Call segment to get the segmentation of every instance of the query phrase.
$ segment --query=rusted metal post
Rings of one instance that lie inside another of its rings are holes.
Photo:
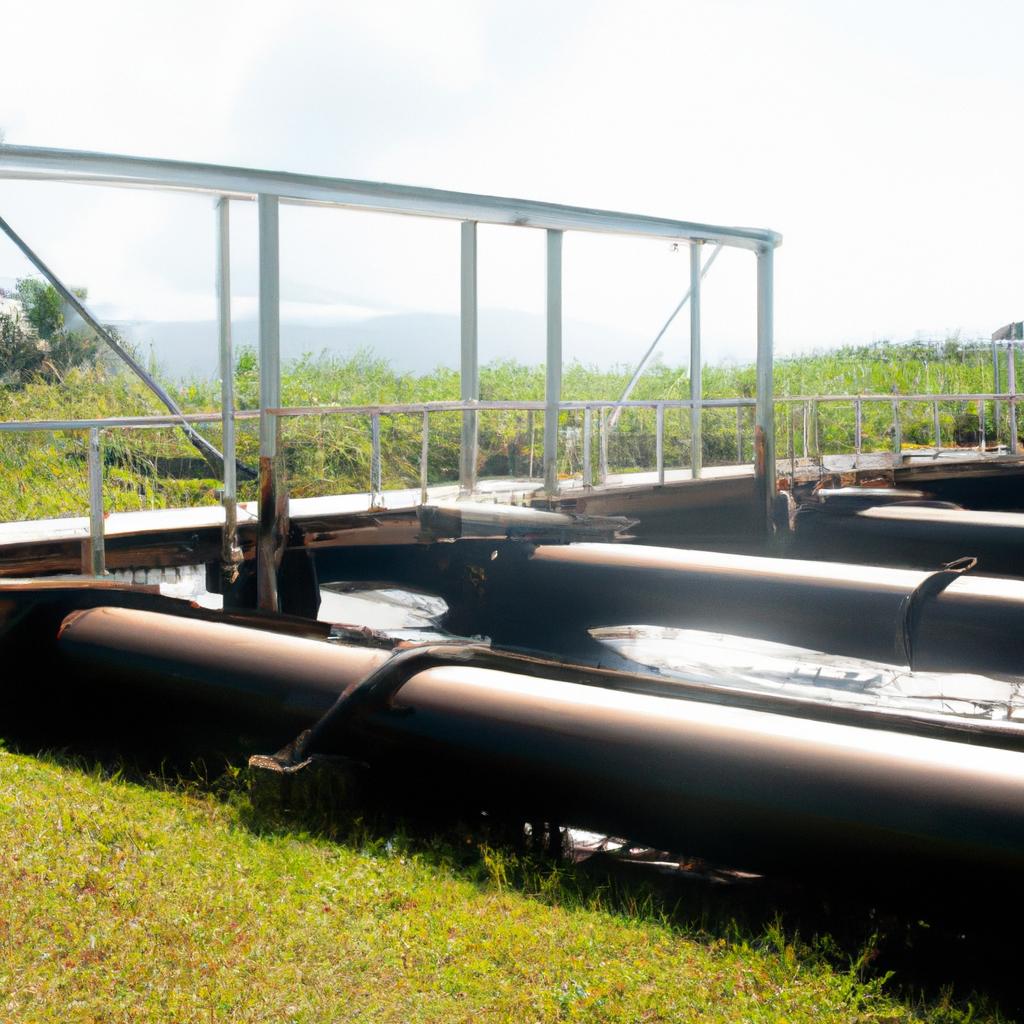
[[[546,371],[544,441],[544,479],[546,492],[553,496],[558,492],[558,435],[562,373],[562,251],[563,231],[550,229],[546,233],[547,247],[546,270]]]
[[[429,413],[425,408],[422,413],[421,440],[420,465],[420,498],[421,504],[426,504],[428,499],[428,470],[429,448]]]
[[[99,428],[90,428],[88,436],[89,539],[83,547],[83,575],[101,576],[105,574],[105,551],[103,497],[103,473],[102,454]]]
[[[479,401],[478,318],[477,264],[477,224],[473,221],[464,221],[461,225],[461,273],[460,306],[461,357],[460,370],[460,395],[463,402]],[[462,431],[460,455],[460,496],[470,496],[475,490],[479,423],[477,410],[464,410],[462,414]]]
[[[590,488],[593,482],[592,463],[592,408],[588,405],[584,410],[583,442],[582,483],[584,487]]]
[[[771,245],[763,245],[757,249],[757,381],[755,415],[754,464],[755,484],[758,490],[765,532],[770,533],[773,528],[773,515],[777,484],[777,468],[775,454],[773,359],[773,264],[774,249]]]
[[[693,479],[700,478],[702,471],[703,444],[702,439],[702,366],[701,343],[701,242],[692,239],[690,243],[690,364],[689,368],[691,409],[691,470]]]
[[[260,610],[279,611],[278,572],[287,533],[287,497],[280,475],[278,443],[279,425],[277,418],[269,410],[280,406],[280,294],[278,197],[260,193],[258,201],[259,269],[260,470],[259,516],[257,558],[257,602]]]
[[[221,381],[221,408],[223,471],[223,485],[222,502],[225,517],[222,535],[221,572],[224,584],[229,587],[237,580],[243,555],[237,542],[237,478],[234,407],[232,330],[231,325],[230,241],[229,198],[220,196],[216,204],[217,221],[216,242],[216,286],[219,339],[219,365]]]
[[[656,406],[656,464],[658,484],[663,485],[665,481],[664,452],[664,404],[659,402]]]

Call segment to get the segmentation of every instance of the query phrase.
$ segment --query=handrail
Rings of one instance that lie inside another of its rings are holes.
[[[781,234],[767,229],[723,226],[507,197],[498,197],[430,188],[211,164],[49,148],[2,144],[0,148],[0,178],[43,180],[192,192],[250,201],[263,193],[292,204],[360,208],[378,211],[554,230],[578,230],[652,237],[673,241],[684,240],[707,241],[756,251],[781,245]]]

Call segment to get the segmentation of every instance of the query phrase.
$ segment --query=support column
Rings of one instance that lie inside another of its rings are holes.
[[[693,479],[700,478],[702,471],[702,369],[701,342],[701,258],[702,242],[694,240],[690,242],[690,364],[689,368],[691,411],[691,470]]]
[[[88,472],[89,508],[89,538],[84,546],[82,571],[84,575],[99,577],[105,575],[105,527],[103,507],[103,465],[100,432],[98,428],[92,427],[88,434],[88,454],[87,458]]]
[[[262,194],[258,197],[259,239],[259,341],[260,407],[259,520],[257,562],[257,604],[262,611],[279,611],[278,573],[287,532],[287,496],[280,474],[278,443],[278,419],[267,411],[280,405],[280,294],[278,197]]]
[[[755,413],[755,458],[754,463],[755,479],[766,530],[772,530],[773,508],[777,482],[775,448],[773,380],[773,248],[765,247],[757,251],[757,387]]]
[[[461,337],[460,396],[463,402],[479,401],[477,254],[477,224],[471,220],[461,223],[461,290],[460,313]],[[475,491],[479,424],[477,411],[469,410],[462,413],[462,433],[460,455],[460,496],[469,496]]]
[[[544,443],[544,473],[545,489],[549,496],[555,495],[558,490],[557,460],[558,448],[559,405],[561,397],[562,361],[562,230],[547,229],[547,242],[546,276],[547,280],[546,299],[546,373]]]
[[[221,381],[221,404],[223,471],[223,488],[222,499],[225,515],[222,537],[221,568],[224,589],[231,587],[237,581],[242,554],[237,542],[237,472],[234,411],[233,356],[231,321],[230,243],[229,198],[221,197],[216,202],[217,221],[216,242],[216,284],[219,343],[219,366]]]
[[[1012,336],[1007,345],[1008,362],[1007,367],[1007,390],[1010,396],[1009,403],[1009,450],[1011,454],[1018,454],[1017,420],[1016,375],[1015,353],[1016,345]]]

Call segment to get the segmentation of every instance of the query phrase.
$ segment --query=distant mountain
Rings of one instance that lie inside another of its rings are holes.
[[[283,360],[324,353],[343,358],[367,348],[402,372],[426,373],[440,366],[458,368],[460,355],[460,328],[457,314],[410,313],[384,315],[332,324],[281,323],[281,351]],[[164,376],[175,378],[193,376],[210,378],[218,376],[218,345],[216,324],[212,321],[148,322],[128,321],[114,323],[146,359],[152,354]],[[511,310],[491,309],[480,311],[480,361],[485,363],[500,358],[514,358],[525,363],[542,363],[545,355],[545,321],[542,315]],[[623,363],[634,364],[651,340],[647,336],[570,320],[563,327],[563,355],[566,363],[574,359],[604,367]],[[257,346],[257,321],[237,319],[233,324],[234,347]]]

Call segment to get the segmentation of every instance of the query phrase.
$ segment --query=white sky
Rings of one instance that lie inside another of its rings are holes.
[[[0,11],[0,124],[8,142],[230,163],[524,197],[718,223],[771,227],[785,236],[776,260],[776,338],[779,352],[887,337],[982,335],[1024,314],[1024,136],[1022,131],[1024,3],[993,0],[574,2],[337,2],[96,3],[8,4]],[[104,315],[147,320],[213,318],[213,218],[209,199],[0,181],[0,211],[70,283],[85,284]],[[384,312],[457,310],[457,228],[454,224],[292,207],[282,212],[283,292],[291,315],[319,322]],[[686,256],[660,243],[570,236],[565,252],[566,316],[651,338],[687,286]],[[543,245],[539,232],[494,227],[481,234],[481,304],[538,311],[543,303]],[[704,301],[707,359],[753,356],[753,255],[726,251],[709,274]],[[254,288],[254,209],[236,203],[234,234],[236,314],[246,314]],[[0,280],[28,269],[13,247],[0,238]],[[666,339],[666,361],[685,362],[685,324]],[[518,355],[541,358],[539,337]]]

